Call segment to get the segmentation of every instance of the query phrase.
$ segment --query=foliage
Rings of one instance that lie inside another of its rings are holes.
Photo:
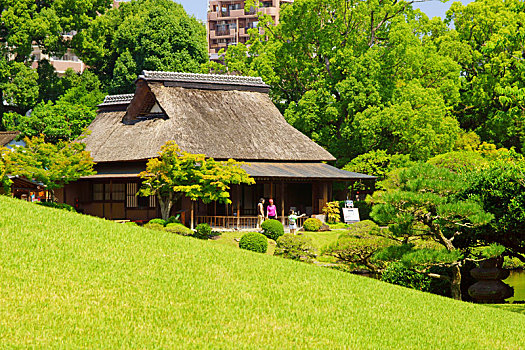
[[[326,216],[328,225],[329,224],[335,224],[340,222],[341,217],[341,213],[339,205],[339,202],[328,202],[323,209],[323,212]]]
[[[79,56],[109,89],[111,93],[130,93],[134,91],[134,81],[143,70],[171,71],[182,72],[197,72],[202,64],[208,60],[206,33],[206,27],[195,18],[188,15],[180,4],[167,0],[139,0],[128,2],[122,2],[118,9],[113,9],[96,18],[87,29],[75,35],[72,44]]]
[[[304,221],[303,227],[305,231],[314,232],[318,232],[322,226],[323,224],[319,219],[315,218],[310,218]]]
[[[302,235],[285,234],[278,238],[276,242],[277,243],[274,255],[279,256],[288,259],[304,261],[309,262],[316,257],[316,250],[314,246],[311,238],[306,237]]]
[[[49,202],[38,202],[35,204],[39,205],[52,208],[64,210],[74,212],[76,212],[75,208],[72,206],[65,203]]]
[[[77,142],[68,142],[60,141],[55,144],[45,142],[43,137],[24,138],[25,146],[18,146],[11,152],[7,154],[10,164],[10,173],[14,175],[20,175],[29,179],[33,179],[44,184],[48,190],[52,191],[69,183],[77,180],[81,177],[95,174],[93,168],[94,164],[89,152],[85,151],[85,144]]]
[[[60,140],[67,141],[77,139],[95,118],[98,104],[102,102],[104,95],[101,91],[99,79],[87,70],[80,76],[69,68],[63,77],[56,83],[64,90],[64,94],[55,101],[50,100],[40,102],[26,115],[9,112],[4,115],[4,125],[7,129],[20,131],[22,137],[32,137],[43,135],[46,142],[56,143]]]
[[[167,221],[168,225],[170,223],[181,223],[180,218],[180,214],[176,215],[178,216],[170,216]]]
[[[480,349],[521,348],[525,342],[522,315],[470,303],[460,303],[433,295],[400,288],[371,279],[259,254],[243,254],[228,246],[209,244],[160,231],[152,231],[84,215],[49,209],[0,195],[0,225],[2,273],[0,277],[4,307],[0,308],[1,329],[0,348],[42,348],[58,342],[69,348],[89,347],[104,349],[120,348],[124,343],[145,349],[158,347],[177,348],[190,340],[195,348],[256,348],[295,349],[299,345],[305,348],[445,349],[475,348]],[[261,320],[276,324],[271,336],[261,331]],[[151,320],[153,309],[155,327],[144,327],[144,320]],[[87,331],[72,331],[71,324]],[[437,336],[429,336],[429,328]],[[95,295],[100,304],[92,302]],[[25,261],[30,258],[30,269]]]
[[[167,222],[168,221],[158,218],[157,218],[150,220],[149,223],[154,224],[158,224],[164,226],[166,226]]]
[[[194,235],[194,232],[189,228],[188,228],[182,224],[178,223],[168,223],[165,227],[164,229],[168,232],[177,234],[185,236],[190,236]]]
[[[8,174],[9,167],[8,162],[9,158],[7,156],[8,149],[4,147],[0,147],[0,194],[10,194],[11,187],[12,181],[9,179]]]
[[[384,264],[381,260],[374,259],[374,255],[380,250],[393,244],[390,240],[384,237],[372,235],[356,235],[350,232],[345,232],[339,236],[337,242],[331,244],[323,249],[323,253],[334,257],[346,264],[356,264],[367,268],[374,272],[384,268]]]
[[[487,166],[488,162],[479,152],[469,151],[455,151],[443,154],[433,157],[426,162],[438,167],[445,168],[449,170],[457,173],[464,172],[468,172],[477,169],[481,169]]]
[[[243,164],[231,159],[224,161],[217,161],[202,154],[193,154],[182,151],[174,141],[168,141],[161,149],[158,158],[153,158],[148,161],[145,171],[140,174],[144,182],[138,194],[145,196],[156,195],[160,203],[162,218],[168,220],[174,199],[183,195],[193,201],[201,200],[205,203],[216,201],[223,203],[231,203],[229,191],[231,184],[239,184],[243,183],[251,185],[256,182],[239,166]]]
[[[486,224],[492,220],[493,215],[484,211],[479,202],[474,198],[460,199],[460,194],[467,186],[466,181],[458,174],[447,169],[428,164],[418,164],[412,167],[401,170],[396,174],[392,174],[392,182],[397,184],[386,191],[376,192],[369,201],[374,204],[371,215],[378,223],[388,224],[392,235],[402,238],[403,242],[407,243],[410,236],[426,236],[430,237],[442,245],[447,252],[432,250],[418,250],[409,252],[400,260],[414,269],[418,264],[423,272],[433,265],[450,266],[452,270],[451,282],[452,296],[457,299],[461,299],[460,283],[461,279],[460,265],[463,256],[457,248],[469,248],[473,243],[473,228],[479,227]]]
[[[359,209],[359,215],[361,220],[371,220],[370,215],[371,209],[372,211],[372,205],[369,204],[369,203],[364,200],[359,200],[361,201],[354,201],[354,207]]]
[[[243,235],[239,242],[239,248],[256,252],[261,253],[266,253],[268,247],[268,243],[267,238],[263,235],[259,233],[254,232],[250,232]]]
[[[259,27],[265,31],[253,30],[246,46],[229,48],[224,54],[226,67],[222,71],[261,76],[271,87],[272,99],[292,125],[329,150],[342,165],[358,155],[373,150],[385,150],[390,154],[410,154],[412,158],[425,160],[434,155],[451,150],[460,131],[456,120],[449,109],[458,102],[460,83],[459,64],[434,42],[433,35],[447,31],[447,27],[439,20],[429,20],[425,15],[415,12],[407,3],[393,0],[348,2],[343,0],[299,0],[281,11],[279,24],[274,28],[267,16],[259,16]]]
[[[493,243],[486,247],[482,250],[482,255],[487,259],[500,257],[504,252],[505,251],[505,247],[498,244]]]
[[[424,274],[418,273],[405,267],[402,263],[395,262],[388,265],[386,269],[382,272],[381,277],[382,281],[406,287],[422,291],[429,291],[430,286],[432,279]]]
[[[144,225],[144,228],[152,230],[160,231],[164,231],[165,230],[164,226],[158,223],[148,223]]]
[[[474,131],[485,141],[509,148],[514,147],[521,151],[524,144],[523,108],[525,99],[523,75],[525,71],[522,52],[525,45],[524,27],[525,15],[525,4],[518,0],[479,0],[465,5],[455,2],[447,13],[447,22],[454,24],[455,30],[443,36],[440,40],[452,49],[451,55],[461,66],[463,81],[460,92],[461,99],[455,110],[458,119],[465,130]]]
[[[363,173],[369,175],[376,176],[379,181],[384,180],[387,174],[391,171],[395,169],[406,167],[412,164],[410,160],[410,155],[402,154],[395,154],[393,155],[389,154],[384,150],[373,150],[358,156],[353,159],[343,167],[343,170],[354,172]]]
[[[519,155],[517,158],[506,158],[494,161],[488,167],[469,175],[469,182],[462,195],[466,198],[477,198],[482,204],[484,210],[493,215],[495,219],[476,229],[476,238],[486,244],[496,243],[505,247],[508,255],[521,257],[524,262],[525,260],[525,160]]]
[[[261,225],[263,235],[267,236],[266,237],[275,241],[284,234],[284,228],[281,222],[277,220],[273,219],[268,219],[270,220],[265,220]]]
[[[210,226],[206,223],[202,223],[198,225],[197,225],[195,229],[195,233],[192,235],[196,238],[201,239],[208,239],[211,234],[212,231]]]
[[[62,33],[73,33],[73,37],[87,27],[92,20],[109,8],[111,4],[111,0],[98,0],[74,1],[59,0],[55,1],[3,1],[1,6],[2,14],[1,30],[2,34],[2,57],[0,61],[0,98],[8,103],[0,105],[0,128],[3,123],[3,117],[5,112],[14,112],[19,115],[25,115],[37,102],[42,100],[46,101],[55,99],[62,92],[58,85],[58,77],[53,73],[54,69],[44,62],[38,70],[32,69],[33,60],[31,56],[35,45],[41,49],[43,54],[51,56],[62,56],[70,45],[70,38],[64,37]]]
[[[374,222],[370,220],[362,220],[362,221],[355,223],[351,224],[348,228],[348,233],[355,236],[377,235],[378,236],[380,235],[381,231],[380,227]]]

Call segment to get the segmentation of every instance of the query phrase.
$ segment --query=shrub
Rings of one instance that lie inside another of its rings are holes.
[[[325,214],[327,223],[330,224],[335,224],[340,222],[341,214],[340,216],[340,211],[339,202],[335,201],[333,202],[328,202],[323,209],[323,213]]]
[[[150,222],[146,224],[145,223],[144,228],[145,228],[153,230],[164,231],[164,226],[158,223],[152,223]]]
[[[309,262],[316,257],[316,250],[312,243],[312,239],[304,236],[300,236],[289,234],[285,234],[278,239],[274,255],[289,259],[305,261]]]
[[[268,243],[267,238],[263,235],[259,233],[254,232],[250,232],[242,236],[239,243],[239,248],[256,252],[262,253],[266,253],[268,247]]]
[[[383,272],[381,276],[381,280],[390,283],[422,291],[429,291],[431,283],[432,278],[416,272],[406,268],[403,264],[398,262],[394,262],[387,267]]]
[[[206,223],[202,223],[196,226],[196,230],[193,236],[196,238],[201,239],[208,239],[211,234],[212,231],[210,226]]]
[[[64,203],[48,202],[37,202],[37,204],[43,206],[58,209],[74,212],[76,212],[75,208],[72,206]]]
[[[374,222],[369,220],[364,220],[366,221],[361,221],[350,225],[348,228],[348,234],[358,236],[375,235],[379,235],[381,231],[379,226]]]
[[[277,220],[272,219],[264,221],[261,225],[261,227],[263,231],[263,233],[267,238],[272,239],[276,242],[278,238],[284,234],[284,228],[281,222]]]
[[[126,225],[133,226],[137,226],[139,225],[135,222],[131,221],[127,222],[125,222]]]
[[[159,218],[155,218],[157,219],[153,219],[148,222],[149,223],[154,224],[158,224],[164,226],[166,226],[167,222],[167,221],[164,220]]]
[[[370,213],[372,209],[372,205],[363,200],[364,201],[355,201],[354,203],[354,207],[359,209],[359,215],[361,220],[370,220]]]
[[[175,223],[171,223],[166,225],[165,230],[171,233],[173,233],[185,236],[191,236],[193,235],[193,231],[185,226],[181,224]]]
[[[319,219],[313,218],[309,218],[304,222],[303,227],[305,231],[313,232],[317,232],[319,231],[323,224]]]
[[[176,216],[172,216],[168,218],[167,223],[167,224],[174,223],[182,224],[182,222],[180,220],[180,214]]]

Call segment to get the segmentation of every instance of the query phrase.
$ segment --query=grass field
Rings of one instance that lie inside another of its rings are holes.
[[[171,348],[366,349],[525,349],[525,315],[452,300],[329,269],[237,249],[228,246],[112,222],[42,207],[0,196],[0,348]]]

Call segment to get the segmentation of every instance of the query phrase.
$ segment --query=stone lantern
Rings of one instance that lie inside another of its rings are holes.
[[[508,277],[510,273],[509,270],[502,268],[503,264],[503,257],[497,257],[484,260],[480,262],[479,266],[470,271],[471,274],[478,282],[469,287],[468,292],[471,297],[478,303],[504,303],[505,299],[512,297],[514,294],[514,289],[502,281]]]

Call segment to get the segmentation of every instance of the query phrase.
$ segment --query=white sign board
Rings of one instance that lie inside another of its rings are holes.
[[[357,208],[342,208],[344,220],[345,223],[354,222],[359,222],[360,220],[359,213],[359,209]]]

